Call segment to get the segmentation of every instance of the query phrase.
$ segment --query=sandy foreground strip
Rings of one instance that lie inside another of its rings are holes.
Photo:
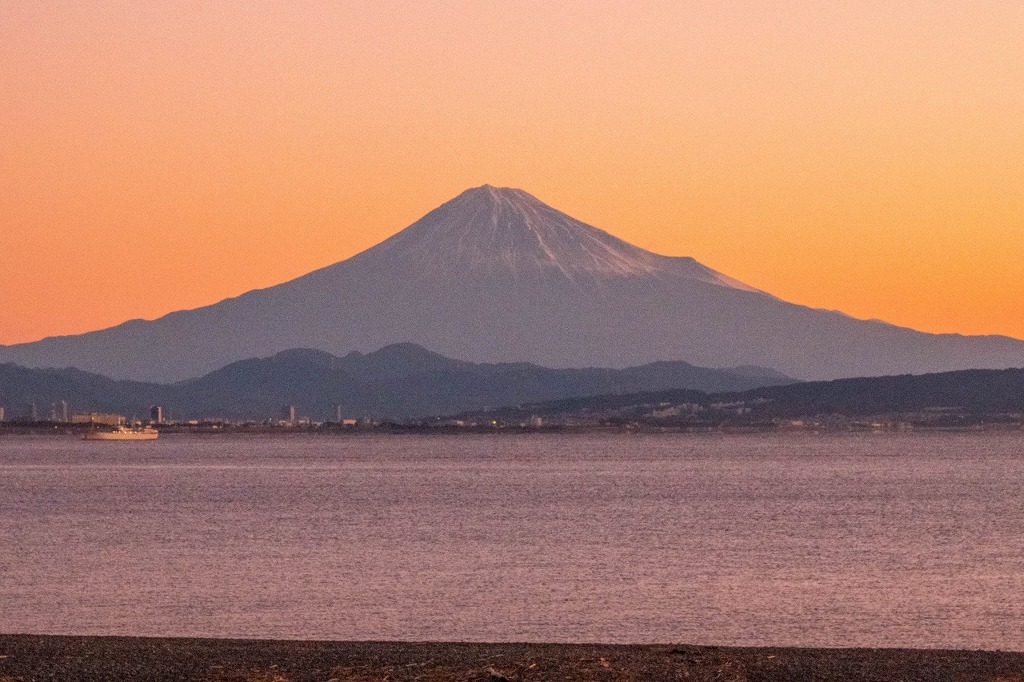
[[[1024,682],[1024,653],[891,649],[818,649],[709,647],[680,645],[518,644],[275,641],[214,639],[0,635],[0,682],[133,680],[227,682],[322,682],[344,680],[402,682],[573,680],[615,681],[636,680],[746,681],[915,680]]]

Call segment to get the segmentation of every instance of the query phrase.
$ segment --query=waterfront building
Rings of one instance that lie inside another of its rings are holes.
[[[51,413],[51,421],[65,423],[70,421],[70,408],[69,403],[65,400],[61,400],[53,403]]]
[[[124,424],[126,420],[124,416],[116,414],[104,413],[91,412],[85,413],[74,414],[71,419],[72,424],[90,424],[110,426],[120,426]]]
[[[150,408],[150,422],[157,424],[164,424],[163,409],[161,405],[152,405]]]
[[[296,414],[296,409],[294,405],[284,405],[281,410],[281,420],[289,425],[294,425],[297,423]]]

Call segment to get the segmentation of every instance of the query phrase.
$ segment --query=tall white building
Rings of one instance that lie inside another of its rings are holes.
[[[286,405],[282,407],[281,414],[281,420],[285,422],[289,425],[295,425],[297,422],[296,413],[296,409],[294,405]]]
[[[52,407],[52,421],[59,422],[70,422],[70,410],[69,403],[65,400],[61,400],[54,403]]]

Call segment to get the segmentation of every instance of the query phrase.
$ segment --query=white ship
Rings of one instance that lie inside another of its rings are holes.
[[[83,440],[114,440],[118,441],[129,440],[155,440],[158,436],[158,431],[148,426],[144,428],[133,428],[124,426],[120,426],[111,431],[103,430],[91,430],[84,433],[82,437]]]

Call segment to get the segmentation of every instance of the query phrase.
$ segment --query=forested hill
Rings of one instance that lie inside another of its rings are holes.
[[[681,414],[708,415],[716,413],[743,414],[750,419],[795,418],[828,415],[858,416],[925,412],[975,415],[1024,414],[1024,369],[1002,370],[970,370],[931,374],[844,379],[771,386],[742,391],[704,393],[690,390],[644,392],[627,395],[606,395],[581,397],[524,406],[520,409],[500,410],[488,413],[491,418],[519,419],[531,415],[585,419],[601,415],[659,419],[659,415],[676,417]]]
[[[339,357],[318,350],[300,349],[284,351],[271,357],[239,361],[196,379],[170,384],[114,380],[74,369],[29,369],[9,364],[0,365],[0,400],[9,420],[25,418],[34,411],[39,419],[47,419],[53,402],[68,401],[73,412],[102,411],[146,418],[151,404],[162,404],[165,414],[179,420],[217,418],[260,421],[279,417],[283,405],[295,405],[298,415],[318,420],[335,420],[339,405],[343,416],[406,419],[577,396],[671,389],[693,389],[703,391],[741,390],[794,380],[763,368],[709,369],[682,362],[660,362],[626,369],[554,369],[528,363],[473,363],[452,359],[412,344],[395,344],[367,354],[355,352]]]

